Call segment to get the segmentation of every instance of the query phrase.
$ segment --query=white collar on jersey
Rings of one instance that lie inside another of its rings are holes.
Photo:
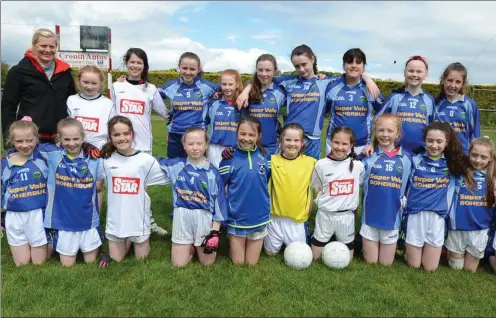
[[[189,160],[187,157],[185,165],[189,165],[196,169],[199,169],[208,170],[210,166],[210,162],[209,160],[205,158],[205,161],[203,163],[196,165],[192,164]]]

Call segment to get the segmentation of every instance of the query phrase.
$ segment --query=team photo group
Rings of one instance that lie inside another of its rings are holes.
[[[243,83],[239,71],[230,68],[221,72],[219,84],[204,79],[199,55],[188,51],[177,57],[178,77],[159,86],[149,82],[149,61],[145,50],[131,47],[122,57],[128,71],[111,85],[110,96],[104,96],[105,75],[97,66],[88,65],[79,69],[74,80],[69,64],[55,57],[59,45],[56,34],[47,29],[37,29],[23,59],[8,71],[1,102],[2,125],[6,154],[1,163],[1,193],[2,223],[15,265],[41,264],[56,254],[63,266],[73,266],[80,251],[86,263],[95,263],[98,267],[118,266],[132,248],[136,258],[146,258],[150,252],[151,234],[172,234],[171,265],[183,268],[195,257],[203,265],[214,265],[219,244],[228,239],[229,255],[234,264],[258,264],[261,253],[275,255],[295,246],[285,257],[288,266],[297,268],[305,254],[310,262],[326,257],[326,247],[333,242],[347,254],[347,264],[356,256],[368,263],[393,264],[398,250],[404,251],[404,261],[411,267],[435,272],[444,256],[450,267],[475,272],[485,256],[496,272],[494,232],[496,184],[496,158],[493,140],[481,134],[479,111],[476,101],[466,95],[468,70],[458,61],[447,65],[440,76],[439,94],[432,96],[421,89],[429,71],[428,58],[414,55],[404,62],[404,86],[383,97],[373,79],[365,74],[366,55],[360,48],[347,49],[342,58],[343,75],[326,77],[317,70],[317,55],[305,43],[292,49],[290,56],[296,76],[275,76],[279,68],[275,56],[263,53],[253,62],[255,71],[249,83]],[[154,220],[147,186],[169,185],[172,192],[172,229],[165,229]],[[167,122],[167,157],[152,156],[152,111]]]

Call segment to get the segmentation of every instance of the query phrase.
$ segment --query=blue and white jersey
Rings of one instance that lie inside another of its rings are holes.
[[[486,180],[486,171],[473,170],[473,176],[475,183],[475,188],[473,192],[470,192],[465,183],[463,177],[457,178],[453,203],[450,207],[448,229],[453,230],[462,230],[466,231],[481,230],[490,228],[493,217],[493,208],[487,205],[486,196],[487,185]]]
[[[441,158],[434,160],[429,158],[427,153],[419,154],[412,158],[412,166],[407,193],[407,214],[415,214],[422,211],[429,211],[434,212],[442,217],[446,217],[453,199],[455,188],[455,177],[450,174],[447,165],[447,161],[443,154]]]
[[[454,102],[451,102],[444,98],[435,105],[434,119],[437,120],[450,123],[450,124],[455,131],[462,145],[465,154],[468,154],[469,145],[471,140],[480,137],[480,122],[478,106],[476,102],[465,94],[462,98]]]
[[[221,222],[227,220],[227,208],[224,184],[222,179],[216,168],[208,161],[199,165],[194,165],[186,158],[176,158],[172,159],[160,158],[156,158],[158,161],[162,170],[168,176],[172,183],[173,199],[172,203],[174,208],[182,208],[190,210],[200,209],[208,211],[213,214],[213,220]]]
[[[373,117],[372,111],[380,111],[382,100],[382,96],[376,100],[370,95],[363,80],[353,86],[346,85],[345,74],[339,80],[329,85],[326,92],[326,99],[328,103],[331,115],[327,135],[329,137],[334,129],[341,126],[346,126],[352,128],[355,134],[356,140],[356,146],[363,146],[371,144],[372,125]]]
[[[48,166],[49,170],[47,179],[48,199],[45,212],[44,227],[48,228],[67,231],[85,231],[96,227],[100,225],[98,206],[96,191],[96,183],[98,175],[98,169],[101,159],[95,159],[85,156],[82,151],[77,158],[71,159],[67,156],[66,150],[51,144],[41,144],[39,147],[39,154],[48,161]]]
[[[284,88],[286,92],[287,116],[284,121],[284,124],[293,123],[298,123],[303,127],[305,134],[309,137],[314,137],[311,139],[316,139],[320,138],[324,121],[324,117],[326,112],[326,90],[328,85],[342,77],[327,77],[321,81],[316,76],[308,79],[298,76],[285,76],[283,77],[274,77],[274,83]]]
[[[401,138],[398,142],[406,152],[417,154],[424,151],[425,143],[423,136],[423,132],[429,123],[433,121],[435,100],[431,95],[422,91],[413,97],[405,88],[403,92],[393,93],[386,99],[381,110],[376,116],[377,117],[384,113],[388,113],[395,114],[402,122]]]
[[[201,127],[206,130],[204,125],[202,116],[204,107],[206,107],[208,101],[219,88],[217,84],[201,78],[197,76],[192,84],[185,84],[181,77],[171,80],[163,85],[158,89],[162,97],[169,99],[172,110],[172,122],[169,126],[169,132],[177,134],[183,134],[190,127]]]
[[[278,142],[277,130],[279,125],[278,123],[278,119],[281,107],[286,103],[286,92],[281,88],[271,83],[267,89],[263,91],[263,99],[260,104],[250,103],[247,109],[243,108],[242,112],[245,111],[251,116],[259,119],[261,123],[262,138],[261,142],[264,147],[270,149],[277,148]]]
[[[236,132],[241,113],[236,107],[226,101],[224,97],[220,99],[212,99],[204,109],[203,117],[204,119],[204,127],[208,127],[208,134],[210,143],[221,145],[227,147],[235,147],[237,143],[237,137]]]
[[[232,159],[227,160],[223,159],[219,166],[219,171],[227,188],[228,214],[227,224],[232,227],[239,228],[255,228],[266,224],[270,222],[270,199],[268,189],[268,181],[270,177],[270,157],[265,155],[257,148],[251,151],[242,149],[238,146],[235,150]]]
[[[1,160],[1,180],[2,184],[1,191],[1,205],[2,209],[12,212],[24,212],[36,209],[45,209],[47,198],[46,179],[48,172],[48,168],[46,162],[37,156],[35,151],[24,164],[20,165],[10,162],[7,158],[17,151],[14,149],[8,151],[6,157]]]
[[[402,213],[401,197],[404,196],[411,171],[411,162],[408,156],[401,148],[393,157],[389,157],[382,149],[377,148],[372,155],[363,161],[365,168],[365,174],[363,186],[362,223],[383,230],[396,230],[400,228]]]

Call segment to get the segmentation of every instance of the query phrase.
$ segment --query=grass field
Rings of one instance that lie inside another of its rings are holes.
[[[30,265],[20,268],[15,267],[4,235],[1,241],[2,261],[2,316],[208,316],[443,316],[496,316],[496,277],[485,264],[474,274],[451,270],[443,260],[440,268],[434,274],[408,268],[400,256],[391,268],[368,265],[356,257],[349,268],[339,271],[330,270],[320,261],[314,262],[308,270],[296,271],[287,267],[281,255],[274,257],[262,256],[258,266],[233,266],[229,260],[227,240],[223,239],[216,263],[210,267],[202,267],[196,259],[184,269],[173,269],[170,262],[171,236],[161,237],[152,234],[150,259],[142,261],[135,260],[133,254],[120,264],[112,263],[106,270],[98,270],[95,264],[87,265],[80,261],[72,268],[62,268],[57,260],[51,260],[41,266]],[[171,192],[170,186],[164,187],[156,186],[149,189],[152,200],[152,207],[156,221],[170,232]],[[154,156],[166,156],[165,121],[154,118]],[[496,129],[485,129],[484,133],[496,140]],[[102,225],[105,219],[105,212],[102,212]]]

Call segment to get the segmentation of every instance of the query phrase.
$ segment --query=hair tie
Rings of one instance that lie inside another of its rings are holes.
[[[33,121],[31,117],[29,116],[25,116],[20,120],[26,122],[31,122]]]

